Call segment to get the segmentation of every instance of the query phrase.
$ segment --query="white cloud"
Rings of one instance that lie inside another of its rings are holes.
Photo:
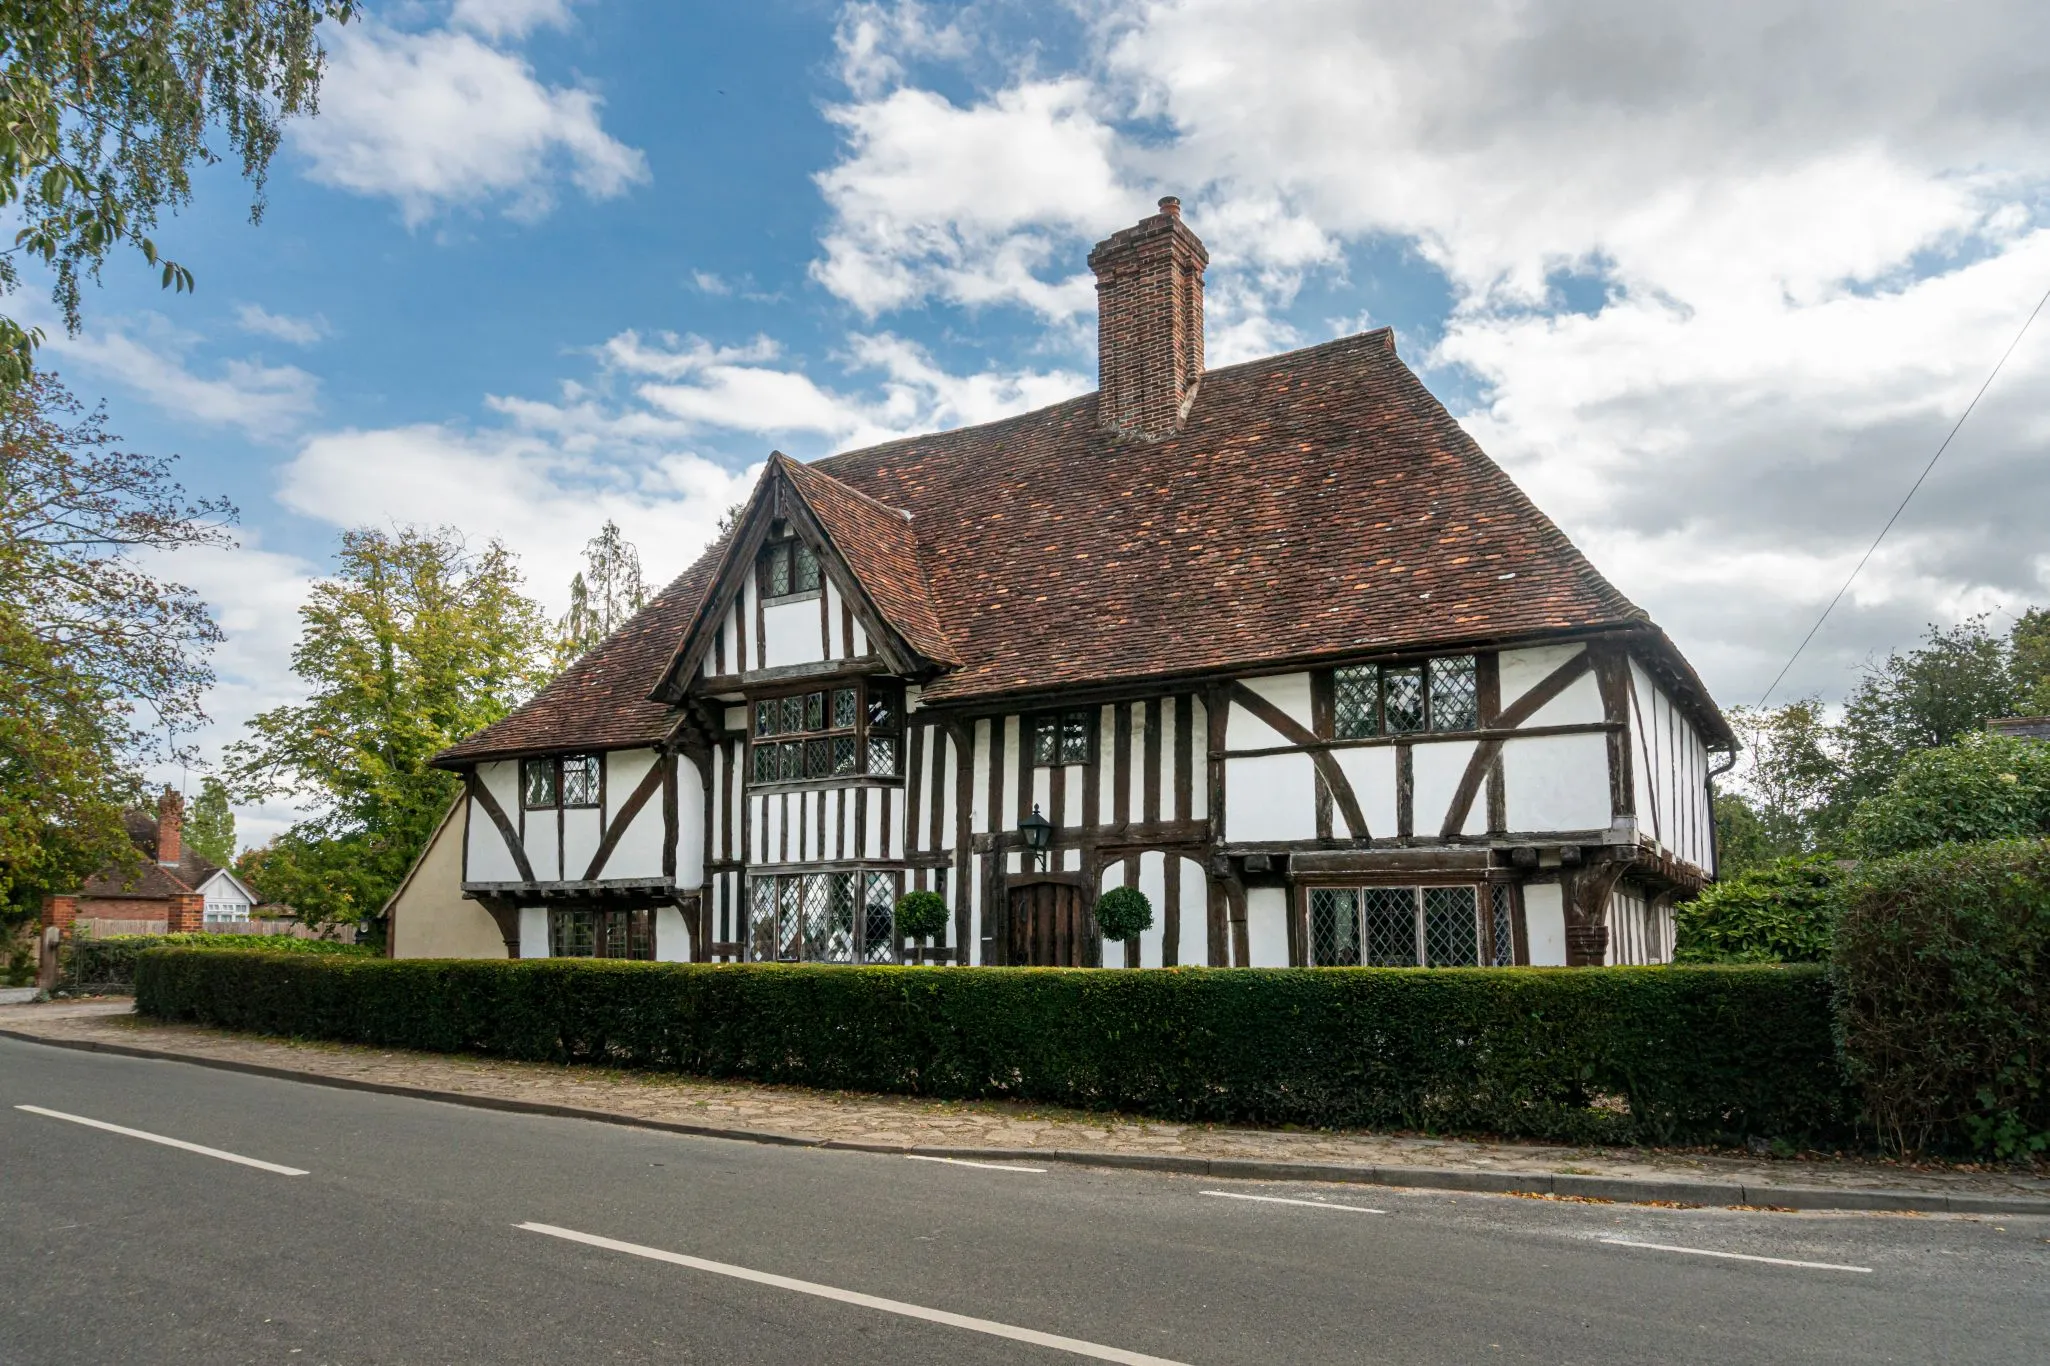
[[[1729,702],[1754,698],[1847,572],[2050,278],[2042,205],[2050,186],[2050,9],[2016,0],[1894,6],[1881,18],[1845,0],[1752,0],[1721,6],[1630,0],[1421,9],[1398,0],[1132,0],[1083,23],[1069,68],[1050,68],[1041,47],[967,96],[928,89],[912,74],[934,58],[918,14],[852,6],[840,32],[848,100],[828,112],[843,133],[843,155],[817,179],[831,211],[814,276],[868,316],[934,303],[1018,305],[1067,324],[1090,309],[1081,251],[1173,192],[1211,250],[1209,355],[1216,365],[1312,339],[1295,303],[1309,278],[1342,289],[1354,249],[1391,242],[1440,271],[1452,302],[1433,349],[1404,348],[1441,390],[1480,387],[1468,425],[1616,579],[1679,636]],[[2031,508],[2050,500],[2050,337],[2036,337],[2017,357],[1790,686],[1841,692],[1856,661],[1962,609],[2050,596]],[[1569,311],[1559,281],[1570,273],[1598,300]]]
[[[516,216],[545,214],[563,177],[593,199],[613,198],[648,177],[644,155],[607,134],[600,123],[601,99],[589,89],[545,85],[522,57],[458,29],[405,32],[365,18],[336,31],[318,117],[293,126],[313,179],[363,195],[393,198],[409,224],[418,224],[449,207],[504,202]],[[484,30],[489,37],[514,36],[526,30],[511,20]],[[542,7],[522,3],[507,13],[530,17]]]
[[[236,309],[237,323],[244,331],[270,337],[296,345],[310,345],[330,335],[331,330],[325,318],[317,314],[310,318],[302,318],[272,313],[256,304],[241,304]]]
[[[188,357],[200,338],[174,327],[159,314],[148,314],[137,320],[71,336],[55,333],[48,346],[65,361],[83,364],[105,378],[135,391],[165,411],[212,424],[242,427],[251,437],[272,437],[293,428],[316,407],[318,383],[314,376],[294,366],[270,366],[254,360],[231,359],[222,363],[216,375],[196,374]]]
[[[451,25],[472,30],[489,39],[521,38],[539,27],[567,28],[571,21],[568,0],[456,0],[450,15]]]

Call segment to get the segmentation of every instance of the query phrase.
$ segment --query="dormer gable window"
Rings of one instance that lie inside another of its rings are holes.
[[[756,567],[758,591],[765,600],[817,593],[822,587],[822,570],[816,553],[809,544],[793,535],[765,544],[759,554]]]

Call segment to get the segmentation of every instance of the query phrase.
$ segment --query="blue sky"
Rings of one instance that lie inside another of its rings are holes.
[[[558,607],[583,540],[616,516],[657,578],[680,571],[772,446],[806,457],[888,435],[988,419],[1093,387],[1093,303],[1083,259],[1090,244],[1177,192],[1210,249],[1211,362],[1240,360],[1380,324],[1470,430],[1697,663],[1724,704],[1755,700],[2050,281],[2044,190],[2050,182],[2050,21],[2039,4],[1897,5],[1882,25],[1848,2],[1761,0],[1716,11],[1665,0],[1419,10],[1390,0],[1178,0],[1097,6],[460,0],[378,6],[337,36],[322,115],[287,138],[261,228],[246,223],[247,188],[219,167],[158,240],[198,274],[195,296],[165,296],[135,261],[110,264],[79,338],[54,338],[49,360],[138,449],[182,454],[185,482],[243,508],[242,550],[178,562],[228,628],[208,747],[292,692],[293,611],[344,525],[443,521],[517,549],[536,595]],[[1786,688],[1840,697],[1864,659],[1934,621],[2050,601],[2050,554],[2037,509],[2050,504],[2050,330],[2032,337]],[[242,813],[247,837],[290,818],[281,807]]]

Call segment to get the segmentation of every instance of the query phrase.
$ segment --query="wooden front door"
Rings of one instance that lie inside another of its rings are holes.
[[[1007,963],[1016,966],[1096,967],[1100,954],[1088,912],[1088,899],[1080,878],[1053,874],[1030,874],[1009,878],[1006,894],[1008,907]]]

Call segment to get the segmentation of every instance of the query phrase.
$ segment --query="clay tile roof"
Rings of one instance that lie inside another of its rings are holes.
[[[157,862],[158,828],[156,813],[144,809],[128,808],[122,813],[124,828],[142,860],[133,866],[111,865],[86,878],[79,894],[102,899],[135,898],[158,899],[191,894],[221,869],[183,842],[179,862],[170,868]]]
[[[677,718],[670,706],[649,700],[649,692],[698,609],[726,546],[723,537],[625,624],[569,666],[531,700],[501,720],[434,757],[436,766],[457,767],[484,759],[508,757],[571,747],[605,749],[654,744],[665,737]]]
[[[931,599],[912,517],[836,480],[818,468],[785,459],[782,467],[884,619],[920,654],[934,661],[958,663]]]
[[[926,685],[928,702],[1308,659],[1382,647],[1460,643],[1645,622],[1645,615],[1612,586],[1477,446],[1398,357],[1386,329],[1206,373],[1181,431],[1157,442],[1115,438],[1098,429],[1094,394],[1014,418],[843,454],[810,467],[887,505],[911,510],[932,603],[961,666]]]

